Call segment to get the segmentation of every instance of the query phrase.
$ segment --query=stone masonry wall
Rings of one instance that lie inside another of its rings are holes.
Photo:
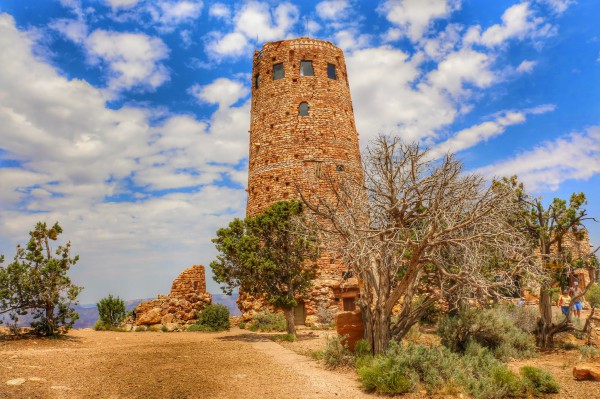
[[[263,211],[275,201],[299,199],[299,191],[308,198],[318,195],[325,198],[332,196],[326,176],[335,176],[349,177],[362,180],[362,168],[345,61],[341,50],[329,42],[305,38],[266,43],[260,51],[255,52],[253,62],[249,168],[247,215],[253,216]],[[346,268],[340,259],[325,250],[318,262],[319,272],[312,292],[305,302],[308,323],[315,321],[317,312],[325,310],[332,313],[343,309],[344,297],[355,297],[359,294],[356,279],[344,280],[342,275]],[[247,317],[258,308],[255,300],[242,295],[238,302],[243,313]],[[300,61],[312,61],[314,76],[300,76]],[[284,78],[274,79],[274,67],[277,63],[283,66]],[[299,116],[299,107],[302,102],[308,103],[308,116]],[[329,63],[335,70],[335,80],[328,75]]]
[[[165,326],[167,329],[172,330],[182,326],[193,324],[197,319],[198,312],[211,303],[211,294],[206,292],[205,271],[203,265],[194,265],[182,272],[173,282],[170,295],[160,295],[155,299],[146,302],[142,302],[135,308],[136,314],[135,324],[139,326],[141,325],[159,327]]]

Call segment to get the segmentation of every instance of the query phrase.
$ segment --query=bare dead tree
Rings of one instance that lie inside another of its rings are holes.
[[[463,173],[461,163],[449,155],[437,161],[417,145],[405,145],[398,139],[379,137],[364,155],[364,181],[330,175],[330,192],[326,195],[303,196],[305,203],[312,210],[327,247],[340,254],[358,279],[361,290],[359,302],[365,324],[366,336],[375,354],[384,351],[392,339],[401,339],[433,303],[451,294],[489,296],[513,284],[516,275],[535,271],[535,263],[527,252],[527,243],[508,221],[515,212],[511,189],[499,184],[487,184],[481,176]],[[391,323],[392,309],[400,303],[401,309],[396,322]],[[434,285],[424,293],[418,294],[420,284]]]

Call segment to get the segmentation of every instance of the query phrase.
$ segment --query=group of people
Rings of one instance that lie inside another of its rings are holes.
[[[568,314],[570,305],[572,300],[574,301],[573,305],[574,315],[579,318],[581,313],[582,307],[582,290],[578,287],[578,283],[576,280],[574,283],[574,287],[570,289],[566,288],[562,291],[562,293],[559,297],[557,304],[561,309],[562,313],[566,316]]]

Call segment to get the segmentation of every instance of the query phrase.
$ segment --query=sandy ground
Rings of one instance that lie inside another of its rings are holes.
[[[237,329],[225,333],[164,333],[156,332],[134,333],[99,332],[91,330],[71,331],[65,339],[39,340],[0,341],[0,398],[22,399],[27,398],[225,398],[362,398],[372,397],[362,392],[356,379],[350,376],[323,369],[312,360],[283,347],[265,337]],[[21,385],[7,385],[9,381],[22,381]]]
[[[226,333],[166,333],[156,332],[134,333],[98,332],[91,330],[77,330],[70,332],[66,338],[53,340],[27,339],[15,341],[0,341],[0,398],[22,399],[29,398],[236,398],[376,398],[362,391],[352,370],[328,370],[310,358],[311,351],[324,348],[326,335],[335,335],[334,331],[300,331],[298,342],[277,344],[264,335],[247,332],[236,328]],[[533,365],[550,371],[561,384],[561,394],[544,397],[548,399],[600,399],[600,382],[576,381],[572,379],[572,367],[579,359],[579,351],[554,351],[533,359],[511,362],[510,367],[517,371],[522,365]],[[430,396],[420,393],[402,396],[407,399],[425,398]],[[23,382],[19,385],[7,385],[9,381]]]

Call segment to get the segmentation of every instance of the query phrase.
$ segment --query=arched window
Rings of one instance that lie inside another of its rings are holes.
[[[309,114],[309,106],[307,102],[301,102],[299,105],[299,110],[298,115],[301,116],[308,116]]]

